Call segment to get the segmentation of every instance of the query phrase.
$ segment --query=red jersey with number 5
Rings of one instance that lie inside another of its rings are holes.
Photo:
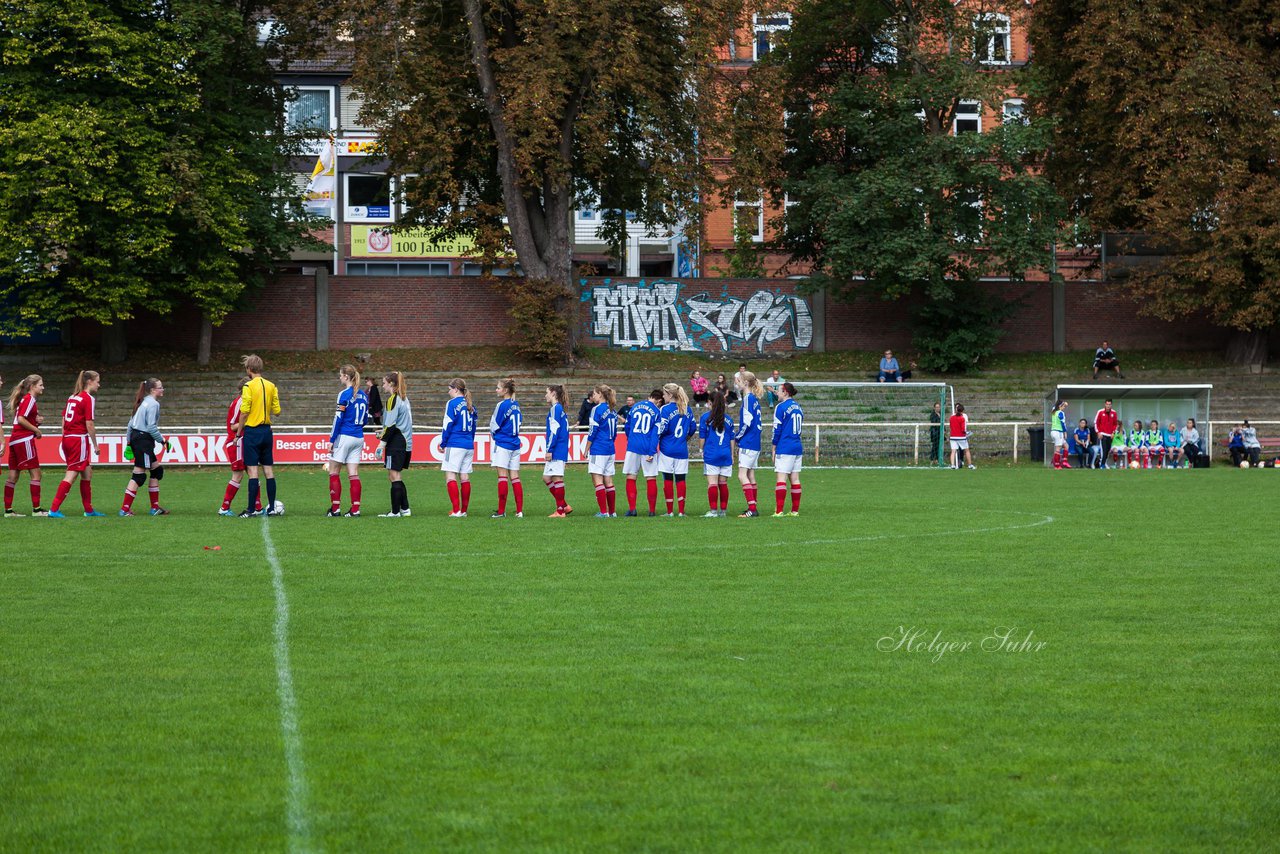
[[[19,402],[13,416],[13,425],[10,436],[11,442],[35,435],[33,431],[28,429],[18,420],[19,416],[34,426],[39,426],[39,418],[35,396],[27,393]]]
[[[95,420],[95,398],[87,392],[83,392],[70,397],[67,402],[63,420],[63,436],[88,436],[87,422]]]

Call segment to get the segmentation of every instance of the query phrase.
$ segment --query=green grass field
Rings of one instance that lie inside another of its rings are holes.
[[[438,471],[409,472],[413,519],[324,519],[328,483],[317,468],[284,473],[279,491],[289,515],[265,521],[214,517],[225,472],[173,473],[163,483],[170,518],[0,520],[7,556],[0,575],[0,849],[7,851],[173,850],[474,851],[1275,850],[1280,833],[1280,585],[1273,528],[1280,477],[1270,471],[1090,472],[993,467],[970,471],[807,471],[801,518],[594,520],[585,471],[570,473],[571,519],[554,521],[536,467],[526,471],[528,519],[492,520],[493,477],[478,471],[471,518],[452,521]],[[102,469],[96,479],[99,507],[114,512],[125,476]],[[381,471],[366,469],[366,513],[385,512],[389,500]],[[690,512],[705,512],[705,489],[692,478]]]

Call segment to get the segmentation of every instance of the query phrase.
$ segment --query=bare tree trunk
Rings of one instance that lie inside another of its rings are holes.
[[[104,364],[111,365],[123,363],[127,356],[127,343],[125,322],[119,320],[114,323],[103,325],[101,341],[101,357]]]
[[[1266,330],[1256,330],[1254,331],[1237,331],[1228,344],[1227,353],[1228,358],[1231,362],[1241,365],[1258,366],[1259,371],[1268,361],[1268,334]]]
[[[207,366],[211,358],[211,351],[213,328],[212,321],[206,314],[202,314],[197,349],[197,364],[201,366]]]

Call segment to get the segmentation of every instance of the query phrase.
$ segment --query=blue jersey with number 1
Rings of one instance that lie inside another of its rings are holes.
[[[349,387],[338,395],[333,428],[330,437],[331,445],[339,435],[362,438],[368,411],[368,400],[363,391],[357,391],[353,388]]]
[[[803,412],[799,404],[792,398],[779,403],[775,411],[773,435],[772,441],[777,455],[802,455],[801,435],[803,423]]]
[[[521,414],[518,402],[513,398],[505,398],[496,405],[490,424],[491,437],[498,447],[508,450],[518,450],[520,446]]]
[[[474,440],[476,429],[476,412],[467,405],[465,397],[460,396],[451,399],[446,406],[443,428],[440,443],[441,448],[457,448],[474,449]]]

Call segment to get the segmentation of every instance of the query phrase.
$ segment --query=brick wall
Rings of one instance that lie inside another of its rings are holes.
[[[353,277],[331,277],[329,287],[330,346],[335,349],[392,348],[426,348],[452,346],[500,345],[508,342],[509,304],[500,281],[486,281],[476,277],[406,277],[390,278],[357,276]]]

